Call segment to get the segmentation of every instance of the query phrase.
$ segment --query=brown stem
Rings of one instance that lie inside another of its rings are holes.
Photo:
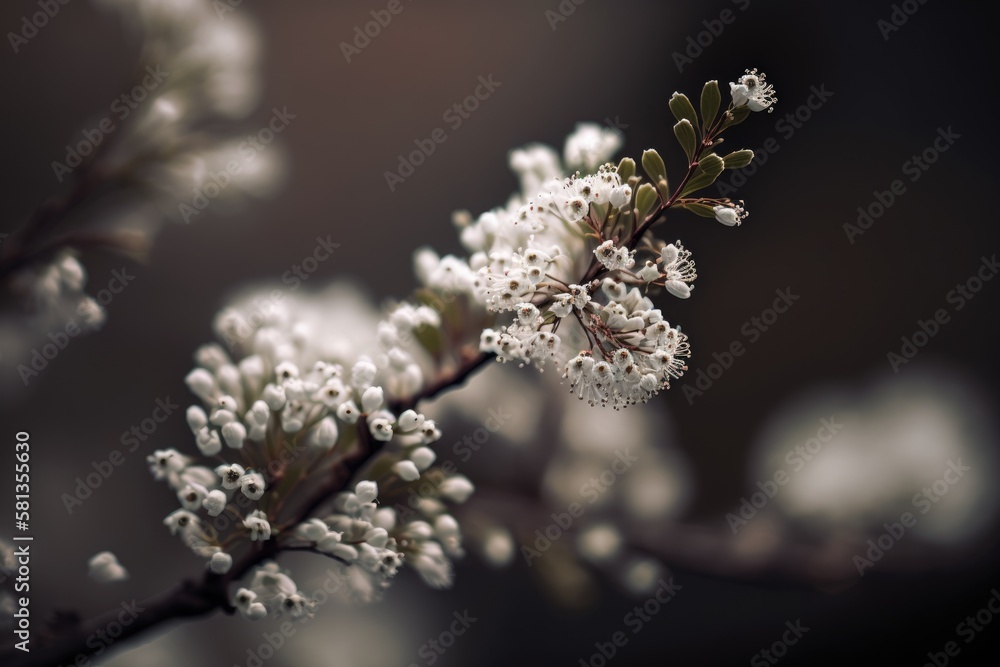
[[[38,208],[32,216],[19,231],[12,234],[0,259],[0,281],[36,260],[46,253],[56,250],[50,246],[34,247],[35,242],[44,232],[52,229],[84,203],[99,188],[103,176],[95,170],[89,170],[76,181],[72,190],[64,197],[51,199]]]
[[[648,229],[659,220],[663,213],[674,205],[686,185],[697,169],[700,158],[705,149],[714,145],[714,141],[729,111],[727,110],[706,132],[704,138],[699,144],[692,158],[687,171],[680,183],[668,199],[655,211],[649,214],[644,221],[637,226],[624,245],[630,249],[634,249]],[[579,284],[585,284],[592,281],[602,273],[602,265],[595,258]]]
[[[107,645],[101,642],[100,636],[109,636],[109,626],[116,632],[121,628],[121,633],[116,635],[115,643],[136,637],[166,622],[199,617],[221,609],[229,613],[235,611],[228,599],[228,585],[238,580],[263,561],[277,556],[280,552],[300,549],[283,547],[275,540],[269,540],[240,559],[224,577],[207,572],[199,582],[187,580],[174,589],[139,603],[136,607],[143,609],[129,625],[122,625],[119,619],[122,609],[118,608],[84,622],[75,629],[42,646],[33,646],[30,655],[14,649],[0,655],[0,662],[7,667],[47,664],[75,664],[78,656],[92,657],[98,649],[105,650]],[[307,518],[335,493],[347,487],[356,472],[379,451],[381,444],[370,437],[365,416],[358,420],[359,436],[357,446],[334,464],[325,482],[309,496],[292,525]]]
[[[396,414],[406,410],[415,408],[420,402],[431,399],[447,390],[461,385],[474,373],[495,356],[491,353],[480,352],[473,355],[466,354],[465,359],[457,368],[450,372],[442,375],[415,394],[407,399],[392,401],[389,409]]]

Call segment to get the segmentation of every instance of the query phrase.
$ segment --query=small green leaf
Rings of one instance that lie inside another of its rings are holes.
[[[718,174],[710,174],[700,170],[688,182],[682,191],[680,196],[685,196],[688,194],[704,188],[712,184],[717,178]]]
[[[680,195],[683,196],[712,184],[724,168],[724,162],[718,155],[712,153],[703,156],[699,162],[699,166],[689,181],[688,181]]]
[[[642,153],[641,162],[645,172],[651,181],[655,183],[666,178],[666,168],[662,157],[653,149],[648,149]]]
[[[725,163],[717,154],[709,153],[709,154],[702,156],[699,162],[699,167],[701,171],[714,176],[718,176],[725,168]]]
[[[696,130],[698,127],[698,119],[694,108],[688,97],[681,93],[675,92],[668,103],[670,109],[678,121],[684,120],[688,120]]]
[[[691,202],[680,205],[680,207],[690,211],[702,217],[711,218],[715,218],[714,208],[706,204],[695,202]]]
[[[702,122],[706,132],[712,125],[718,112],[721,102],[721,95],[717,80],[707,81],[703,88],[700,102],[702,118]]]
[[[669,185],[666,178],[662,178],[657,182],[656,187],[660,195],[661,199],[665,201],[669,199],[670,195]]]
[[[752,161],[754,157],[754,151],[747,149],[743,149],[730,153],[724,157],[725,169],[738,169],[748,166]]]
[[[747,104],[730,110],[727,113],[727,117],[723,124],[723,128],[726,128],[734,126],[744,121],[748,117],[751,112]]]
[[[636,162],[631,158],[627,157],[622,159],[618,166],[617,171],[622,182],[623,183],[627,183],[629,179],[636,173]]]
[[[698,140],[694,129],[691,123],[687,119],[683,119],[673,126],[674,132],[689,161],[693,160],[694,154],[697,148]]]
[[[636,193],[636,221],[644,221],[659,199],[655,188],[650,183],[643,183],[638,189]]]

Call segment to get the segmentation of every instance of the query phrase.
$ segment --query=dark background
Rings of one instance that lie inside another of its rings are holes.
[[[99,609],[121,598],[77,583],[87,556],[111,548],[132,569],[136,597],[152,594],[199,567],[158,523],[174,504],[150,479],[139,451],[71,518],[58,497],[131,426],[149,415],[156,397],[189,403],[183,380],[197,346],[212,339],[211,318],[232,291],[250,281],[275,278],[312,251],[316,237],[329,235],[342,247],[310,280],[353,277],[379,298],[406,294],[412,286],[410,253],[421,244],[459,251],[448,216],[461,207],[477,213],[503,202],[517,185],[505,166],[507,150],[534,140],[559,146],[578,121],[616,119],[625,126],[625,156],[658,146],[674,174],[681,168],[666,103],[674,89],[696,94],[705,80],[733,81],[747,67],[760,67],[779,90],[777,112],[757,115],[731,135],[734,148],[757,148],[774,136],[781,147],[739,190],[752,215],[738,231],[679,214],[671,224],[688,247],[698,248],[698,297],[674,306],[677,318],[702,351],[721,350],[737,337],[741,324],[769,304],[775,288],[790,287],[802,300],[703,397],[690,405],[675,391],[654,405],[672,413],[682,447],[693,462],[700,491],[691,517],[717,517],[742,495],[750,439],[773,406],[815,382],[857,383],[891,372],[885,355],[944,303],[946,293],[997,250],[993,124],[996,113],[995,35],[991,15],[969,2],[927,2],[885,41],[876,23],[892,13],[892,3],[751,2],[745,12],[729,2],[586,2],[553,31],[545,15],[557,2],[413,2],[348,65],[337,46],[386,3],[247,2],[237,9],[258,19],[264,41],[264,101],[245,129],[261,128],[276,105],[298,115],[283,136],[292,168],[285,191],[234,216],[201,215],[192,225],[169,225],[156,243],[148,266],[128,265],[138,277],[110,306],[104,332],[75,340],[28,389],[5,401],[0,414],[6,439],[19,429],[31,431],[35,454],[36,605]],[[1000,577],[991,540],[955,567],[913,577],[866,576],[859,585],[837,593],[728,582],[674,572],[686,590],[615,658],[615,664],[736,665],[777,639],[785,621],[800,618],[811,630],[781,664],[922,664],[928,650],[940,651],[960,619],[984,606]],[[90,116],[103,113],[125,86],[137,53],[115,19],[78,0],[69,4],[18,54],[0,51],[5,213],[1,228],[8,230],[59,189],[49,165]],[[609,589],[591,611],[571,614],[549,604],[520,567],[497,576],[471,562],[459,567],[457,585],[450,593],[424,591],[412,577],[402,577],[382,605],[409,598],[414,648],[444,626],[454,609],[479,609],[481,622],[442,659],[445,665],[572,664],[617,630],[634,602]],[[967,373],[990,404],[998,366],[995,284],[989,282],[913,362],[943,361]],[[405,182],[390,194],[382,174],[441,123],[441,112],[473,91],[478,76],[491,74],[503,85]],[[902,164],[950,125],[962,138],[852,246],[842,227],[902,173]],[[243,640],[220,641],[220,633],[251,633],[219,618],[182,631],[204,646],[202,664],[232,664],[245,655]],[[737,17],[682,73],[670,57],[727,8]],[[835,95],[788,139],[774,125],[822,84]],[[992,664],[1000,641],[997,621],[953,660],[960,665]],[[175,416],[156,433],[148,447],[190,447],[187,427]],[[95,254],[84,258],[96,290],[123,261]],[[0,7],[0,29],[13,29],[35,3],[18,1]],[[386,664],[375,645],[359,664]],[[363,611],[378,623],[379,608]]]

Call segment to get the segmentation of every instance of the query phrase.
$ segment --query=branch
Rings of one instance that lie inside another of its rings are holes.
[[[74,632],[65,634],[49,644],[34,647],[29,655],[13,649],[0,657],[5,667],[15,667],[42,664],[75,664],[77,656],[93,656],[96,650],[106,648],[99,640],[110,624],[118,624],[122,630],[115,643],[136,637],[164,623],[175,620],[200,617],[220,609],[232,614],[235,610],[228,599],[229,584],[240,579],[260,563],[285,551],[298,551],[302,549],[281,546],[276,540],[269,540],[235,563],[229,573],[223,576],[208,573],[198,582],[188,580],[172,590],[138,603],[137,608],[142,610],[130,625],[122,625],[118,619],[121,609],[116,609],[82,623]],[[326,482],[309,497],[297,514],[296,523],[308,517],[334,494],[345,488],[355,473],[378,452],[381,444],[370,437],[365,416],[358,420],[359,445],[335,463]]]
[[[13,649],[4,656],[4,664],[13,667],[41,662],[53,664],[76,663],[79,656],[91,656],[104,645],[94,642],[114,623],[122,628],[115,641],[128,640],[171,620],[196,618],[221,609],[231,614],[235,611],[228,598],[229,584],[242,578],[258,564],[285,551],[316,551],[310,548],[281,546],[277,540],[269,540],[245,555],[224,577],[207,572],[200,581],[186,580],[176,588],[136,605],[141,610],[129,626],[119,623],[119,608],[80,624],[73,632],[26,654]],[[629,537],[634,548],[654,554],[667,564],[714,575],[753,578],[775,571],[796,580],[844,582],[845,573],[832,566],[827,553],[800,545],[770,554],[766,559],[747,554],[734,539],[713,530],[677,525],[658,527],[655,537],[647,531],[637,531]],[[0,258],[0,279],[25,264],[30,258],[29,244],[89,198],[101,180],[99,171],[87,168],[68,197],[45,204],[28,223],[12,252]],[[358,439],[355,448],[334,463],[327,476],[286,526],[294,525],[313,515],[333,495],[345,489],[357,472],[377,455],[384,444],[372,438],[364,414],[357,422]],[[389,408],[397,415],[462,384],[495,356],[466,349],[461,362],[452,371],[443,373],[411,397],[390,401]],[[632,248],[677,198],[696,169],[702,150],[712,145],[714,126],[701,142],[690,163],[687,174],[671,196],[635,229],[625,244]],[[517,519],[522,522],[537,513],[525,499],[517,499]],[[595,259],[580,284],[587,284],[599,274],[601,265]],[[480,504],[509,505],[513,499],[493,497]]]
[[[434,381],[409,398],[390,402],[390,410],[397,415],[407,409],[413,409],[422,401],[431,399],[443,392],[460,385],[495,356],[490,353],[480,352],[472,356],[466,355],[466,360],[450,373],[442,374]]]
[[[200,617],[229,602],[224,598],[226,590],[223,578],[216,575],[206,575],[201,582],[186,581],[171,591],[133,605],[137,613],[129,625],[122,625],[120,618],[124,610],[117,608],[81,624],[71,632],[62,634],[55,642],[31,648],[30,654],[13,649],[0,656],[0,660],[6,667],[17,667],[33,665],[47,665],[76,664],[79,656],[90,657],[99,649],[104,650],[107,646],[105,639],[109,637],[109,627],[121,628],[121,633],[114,641],[119,642],[139,635],[167,621]]]

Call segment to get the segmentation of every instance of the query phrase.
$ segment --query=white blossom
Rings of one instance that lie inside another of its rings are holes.
[[[221,551],[212,555],[208,564],[209,569],[214,573],[220,575],[225,574],[231,569],[233,561],[232,556],[229,554]]]
[[[735,204],[725,206],[723,205],[718,205],[712,208],[716,216],[716,220],[727,226],[739,226],[745,218],[749,215],[741,205]]]
[[[599,262],[608,270],[631,269],[635,263],[634,257],[635,251],[631,251],[623,247],[617,247],[613,241],[609,240],[597,246],[593,251]]]
[[[423,471],[430,467],[436,458],[434,451],[427,447],[418,447],[411,452],[409,457],[419,471]]]
[[[767,83],[764,72],[758,73],[757,68],[746,70],[746,74],[740,77],[736,83],[731,82],[730,87],[734,105],[739,106],[747,105],[751,111],[759,112],[765,110],[773,113],[773,105],[777,100],[773,86]]]
[[[243,520],[243,525],[250,531],[251,535],[250,539],[253,541],[265,541],[271,538],[271,526],[267,519],[267,515],[261,510],[254,510]]]
[[[369,421],[369,430],[373,438],[380,441],[387,441],[391,439],[393,435],[392,425],[389,419],[383,418],[377,418]]]
[[[474,487],[467,477],[460,475],[455,475],[444,480],[439,487],[439,491],[442,496],[457,503],[463,503],[470,497],[474,490]]]
[[[129,577],[127,570],[120,564],[115,554],[109,551],[103,551],[92,557],[88,562],[89,572],[89,576],[100,584],[109,583],[127,580]]]
[[[253,500],[258,500],[264,493],[266,486],[263,476],[257,473],[246,473],[240,478],[239,483],[241,491],[244,495]]]
[[[402,479],[407,482],[414,481],[420,478],[420,472],[413,461],[404,460],[396,463],[392,466],[393,471]]]
[[[366,389],[362,396],[362,410],[366,413],[370,413],[375,411],[382,407],[384,400],[384,394],[381,387],[372,386]]]
[[[242,448],[247,437],[247,428],[241,423],[235,420],[235,416],[234,419],[224,425],[221,430],[222,435],[225,440],[227,445],[232,448]]]
[[[355,488],[355,493],[362,503],[369,503],[374,501],[378,494],[378,486],[376,482],[372,481],[360,481]]]
[[[180,509],[174,511],[164,519],[163,523],[169,528],[172,535],[176,535],[180,532],[188,532],[193,528],[197,528],[200,524],[200,519],[194,514],[187,510]]]
[[[223,488],[232,490],[240,487],[242,479],[245,473],[243,466],[235,464],[221,465],[215,468],[215,472],[219,475]]]

